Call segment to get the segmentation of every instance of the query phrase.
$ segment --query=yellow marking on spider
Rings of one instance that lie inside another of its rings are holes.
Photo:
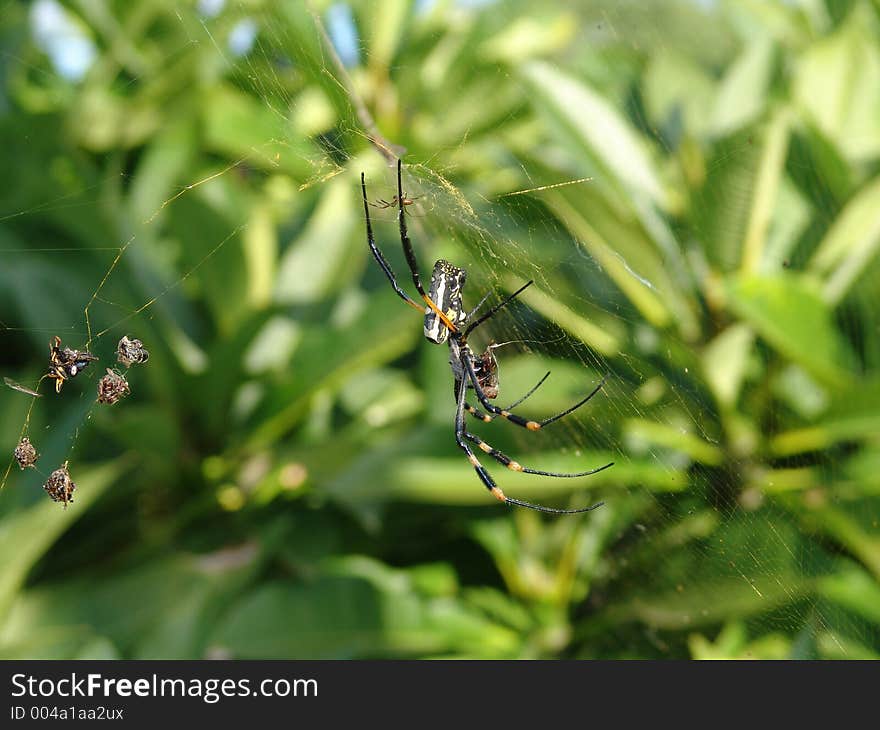
[[[499,501],[504,502],[508,501],[506,497],[501,489],[497,487],[493,487],[490,491],[491,491],[492,495],[496,497]]]
[[[523,467],[518,462],[514,461],[510,461],[507,465],[508,469],[519,472],[523,471]]]
[[[469,454],[468,457],[470,462],[474,467],[478,467],[481,466],[479,461],[478,460],[473,454]]]
[[[526,424],[526,428],[530,430],[535,431],[539,430],[542,426],[540,423],[533,421],[528,421]]]
[[[481,419],[483,422],[488,423],[492,421],[492,417],[486,414],[481,414],[477,409],[469,405],[464,406],[468,412],[473,415]]]
[[[483,451],[487,453],[491,453],[492,449],[492,447],[488,445],[488,444],[484,442],[480,442],[478,445]]]

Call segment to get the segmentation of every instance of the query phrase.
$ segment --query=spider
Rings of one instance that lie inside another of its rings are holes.
[[[62,386],[65,381],[74,377],[92,362],[100,359],[87,351],[72,350],[66,347],[61,349],[61,337],[55,336],[50,344],[50,356],[48,373],[44,376],[55,380],[56,393],[60,393]]]
[[[410,198],[404,194],[402,195],[395,195],[390,202],[384,199],[379,199],[375,202],[370,204],[371,206],[382,209],[387,209],[397,205],[401,199],[404,205],[407,206],[414,204],[416,200],[420,199],[423,196],[417,196]]]
[[[434,264],[428,293],[421,283],[416,257],[407,232],[405,216],[406,199],[402,187],[402,165],[398,158],[397,171],[398,191],[397,195],[399,231],[404,254],[416,289],[425,303],[424,307],[407,295],[398,282],[389,264],[375,242],[371,225],[364,173],[360,174],[368,244],[372,254],[396,293],[404,302],[424,315],[424,337],[434,344],[448,343],[450,365],[454,379],[454,393],[456,404],[454,427],[456,443],[465,454],[481,481],[493,496],[503,503],[554,514],[572,514],[590,511],[600,506],[602,502],[581,509],[557,509],[527,502],[506,496],[477,458],[470,444],[474,444],[490,457],[513,471],[562,478],[587,476],[609,468],[614,462],[581,473],[556,473],[527,468],[466,429],[465,412],[487,423],[499,416],[533,433],[573,412],[589,401],[604,386],[604,379],[584,398],[564,411],[540,421],[528,420],[511,411],[535,392],[549,375],[549,372],[524,396],[506,408],[499,408],[490,401],[498,396],[498,365],[491,345],[481,354],[475,355],[467,343],[470,334],[512,301],[533,282],[529,282],[477,318],[473,317],[487,297],[470,312],[464,311],[462,294],[467,271],[444,260],[439,260]],[[482,412],[467,402],[467,389],[472,389],[486,413]]]

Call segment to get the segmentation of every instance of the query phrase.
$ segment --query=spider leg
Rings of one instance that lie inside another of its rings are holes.
[[[571,478],[587,476],[600,472],[612,466],[613,462],[607,464],[587,471],[576,473],[562,473],[537,470],[525,467],[502,452],[492,447],[478,436],[466,431],[463,435],[469,441],[475,444],[484,452],[497,461],[513,471],[524,473],[561,478]]]
[[[468,320],[479,310],[493,292],[489,291],[483,297],[480,301],[471,311],[466,314],[466,320]]]
[[[408,234],[405,217],[405,211],[404,198],[402,190],[402,161],[398,157],[397,168],[398,194],[397,199],[399,210],[398,216],[401,241],[407,262],[411,271],[413,282],[420,295],[429,303],[430,299],[426,293],[420,279],[416,257],[410,240]]]
[[[496,416],[500,416],[517,425],[532,431],[536,431],[549,424],[558,420],[576,410],[589,401],[603,386],[605,382],[605,376],[600,382],[587,396],[577,403],[564,411],[541,421],[537,421],[525,419],[516,414],[512,413],[507,409],[500,408],[491,403],[480,384],[474,368],[473,357],[469,350],[462,348],[461,361],[465,372],[472,383],[478,399],[485,409]]]
[[[468,403],[466,402],[464,406],[465,411],[472,415],[475,418],[486,423],[489,423],[493,421],[495,417],[487,414],[477,409]]]
[[[527,393],[503,410],[510,411],[519,405],[532,395],[543,383],[549,377],[550,373],[549,370]],[[487,423],[493,421],[498,415],[490,415],[483,413],[466,402],[465,405],[465,410],[477,419]]]
[[[372,230],[369,212],[364,174],[362,171],[361,176],[362,191],[366,223],[366,228],[369,247],[373,256],[385,274],[394,290],[403,301],[417,310],[422,313],[424,308],[418,304],[405,293],[400,286],[389,264],[376,244]]]
[[[481,324],[493,316],[504,307],[517,297],[520,293],[533,284],[533,280],[530,280],[516,291],[490,309],[476,320],[468,325],[463,334],[462,339],[466,340],[470,333]]]
[[[481,464],[466,441],[466,434],[464,414],[465,395],[467,388],[467,382],[463,380],[456,382],[457,392],[457,405],[455,421],[455,435],[457,444],[464,452],[482,482],[493,496],[501,502],[541,512],[556,514],[573,514],[590,511],[602,505],[602,501],[587,508],[566,510],[547,507],[508,497],[504,493],[497,485],[489,473]]]
[[[399,211],[398,216],[401,241],[405,257],[411,272],[414,285],[420,295],[428,306],[437,316],[447,329],[451,332],[457,332],[458,328],[448,317],[431,299],[425,291],[420,279],[416,257],[407,230],[405,208],[406,203],[402,188],[402,161],[398,157],[397,170],[398,192],[397,196]]]

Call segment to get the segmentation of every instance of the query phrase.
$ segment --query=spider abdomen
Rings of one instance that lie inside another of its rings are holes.
[[[485,352],[476,357],[467,344],[461,345],[454,337],[450,342],[450,354],[449,361],[456,383],[466,380],[466,387],[470,389],[474,387],[461,363],[462,357],[467,357],[472,360],[477,380],[487,398],[494,399],[499,396],[499,382],[498,365],[491,346],[487,348]]]
[[[461,294],[466,278],[466,271],[444,260],[439,260],[435,263],[432,273],[429,294],[431,300],[439,310],[443,312],[452,323],[457,325],[465,321],[466,314],[463,310]],[[425,308],[424,329],[424,336],[430,341],[437,344],[443,344],[447,339],[450,331],[434,310],[429,306]]]

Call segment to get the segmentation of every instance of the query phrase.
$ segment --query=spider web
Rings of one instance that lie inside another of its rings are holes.
[[[465,305],[497,301],[531,279],[533,286],[473,338],[475,352],[497,341],[503,405],[521,396],[549,369],[550,380],[517,411],[564,409],[607,375],[605,388],[587,406],[536,436],[502,423],[471,429],[533,468],[579,472],[614,460],[613,469],[586,480],[526,479],[482,458],[509,496],[580,507],[604,499],[583,539],[613,545],[592,578],[601,586],[590,598],[590,609],[606,608],[611,630],[594,640],[613,656],[669,652],[668,634],[691,633],[692,646],[711,647],[719,621],[723,638],[744,630],[771,653],[780,633],[820,645],[824,655],[853,656],[876,639],[858,611],[846,611],[813,589],[837,551],[859,556],[859,548],[803,538],[804,525],[761,474],[745,472],[728,457],[704,378],[691,377],[702,364],[687,355],[701,324],[682,308],[652,321],[656,301],[706,297],[691,290],[688,274],[708,267],[699,250],[651,211],[650,200],[636,201],[637,224],[653,231],[666,267],[662,276],[577,207],[600,213],[589,192],[611,188],[600,161],[568,160],[555,121],[539,113],[517,125],[523,102],[503,103],[488,90],[509,87],[508,66],[481,67],[481,84],[454,111],[460,114],[484,93],[499,104],[506,148],[471,126],[467,117],[441,119],[442,107],[411,113],[400,124],[426,125],[416,136],[394,128],[382,107],[406,107],[406,91],[439,83],[444,70],[442,42],[416,64],[392,66],[393,85],[377,76],[393,50],[382,29],[409,22],[422,43],[439,8],[420,3],[412,16],[359,23],[344,5],[278,9],[250,3],[201,2],[196,9],[176,11],[177,50],[162,60],[169,67],[197,48],[219,79],[233,79],[236,93],[214,102],[233,119],[245,101],[259,105],[261,127],[244,130],[207,114],[214,160],[182,161],[174,178],[139,187],[145,158],[137,159],[79,189],[0,211],[0,222],[33,229],[75,207],[105,218],[107,190],[131,204],[107,231],[108,245],[3,245],[10,278],[37,260],[105,260],[97,280],[89,266],[72,264],[67,278],[45,281],[43,295],[65,306],[43,307],[32,290],[4,298],[0,334],[20,357],[4,375],[33,388],[45,370],[45,342],[57,334],[68,347],[91,350],[102,358],[54,395],[43,382],[39,399],[7,389],[3,394],[4,444],[28,434],[42,455],[36,473],[7,468],[1,487],[23,493],[65,460],[74,471],[81,458],[107,456],[88,436],[92,419],[125,422],[126,400],[107,413],[94,399],[94,387],[122,335],[139,336],[158,357],[128,376],[134,390],[166,366],[199,376],[215,361],[190,300],[221,298],[224,287],[276,312],[256,325],[250,371],[231,408],[243,425],[259,413],[269,414],[244,443],[244,451],[285,430],[289,410],[264,400],[271,390],[253,382],[284,367],[298,341],[297,314],[322,301],[341,279],[349,284],[328,312],[328,321],[339,327],[363,314],[368,294],[387,286],[368,258],[359,206],[358,174],[364,169],[371,202],[397,195],[393,159],[406,151],[398,138],[438,139],[434,147],[404,154],[408,224],[425,281],[435,259],[445,258],[468,270]],[[622,6],[593,15],[589,34],[596,47],[614,46],[674,49],[678,39],[652,37],[650,14]],[[707,185],[698,204],[708,211],[751,205],[752,182],[736,178],[739,163],[755,154],[754,139],[734,136],[703,173],[726,178],[722,193]],[[426,389],[424,424],[450,426],[442,454],[454,455],[450,374],[444,349],[418,355]],[[405,288],[410,289],[396,226],[396,208],[371,207],[375,236]],[[793,456],[788,468],[811,468],[815,479],[804,499],[826,499],[821,487],[843,479],[834,460]],[[258,178],[272,204],[261,210],[223,209],[232,188]],[[644,105],[628,104],[631,122],[668,155],[680,149],[673,130],[656,130]],[[377,524],[370,490],[341,494],[337,484],[327,494],[357,512],[366,525]],[[193,236],[173,225],[192,205],[224,214]],[[411,483],[394,495],[413,502],[442,503],[448,498]],[[449,503],[494,506],[474,477],[471,498],[450,489]],[[733,219],[705,223],[695,233],[722,238],[739,235]],[[394,406],[370,401],[366,417],[375,426],[394,424]],[[314,429],[337,396],[323,394],[310,401]],[[601,79],[614,63],[612,54],[593,57],[588,75]],[[712,597],[718,591],[743,607],[730,621]],[[644,572],[651,552],[667,553],[661,577]],[[224,255],[246,265],[242,278],[229,283]],[[477,15],[495,32],[485,10],[456,7],[462,21]],[[491,546],[494,533],[489,521],[475,531]],[[558,69],[535,66],[536,79],[553,78]],[[286,243],[287,231],[311,226],[308,234]],[[528,535],[532,515],[510,517]],[[291,122],[314,133],[305,141],[293,135]],[[643,625],[640,642],[618,627]],[[274,269],[265,264],[273,245],[281,249]],[[462,458],[455,481],[473,478]],[[422,454],[408,463],[434,465],[432,454]],[[744,369],[766,355],[759,344]],[[134,74],[128,83],[136,87],[153,79]],[[351,379],[336,388],[350,394]],[[609,84],[608,96],[625,93]]]

